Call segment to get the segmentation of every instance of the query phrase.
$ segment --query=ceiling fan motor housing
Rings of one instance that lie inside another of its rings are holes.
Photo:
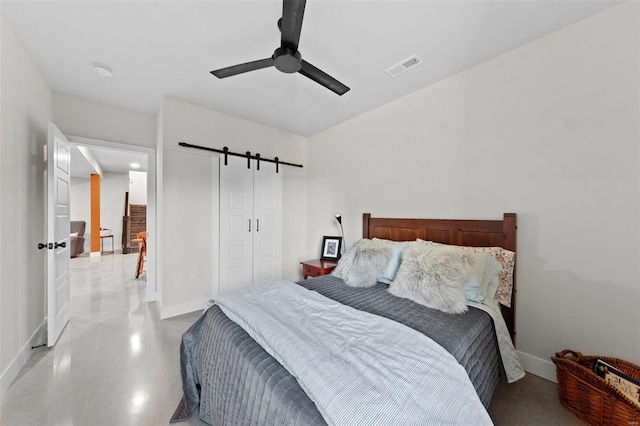
[[[299,71],[302,67],[302,62],[301,55],[299,52],[289,48],[284,47],[280,47],[275,50],[273,55],[274,65],[279,71],[286,73],[295,73]]]
[[[216,78],[225,78],[244,73],[274,66],[279,71],[285,73],[299,73],[339,95],[343,95],[350,90],[347,86],[311,64],[303,60],[298,48],[306,0],[283,0],[283,15],[278,21],[278,27],[281,33],[281,45],[276,49],[271,57],[210,71]]]

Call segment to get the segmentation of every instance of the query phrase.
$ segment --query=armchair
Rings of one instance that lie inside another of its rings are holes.
[[[70,221],[70,258],[76,257],[84,252],[85,237],[84,237],[86,225],[86,221]]]

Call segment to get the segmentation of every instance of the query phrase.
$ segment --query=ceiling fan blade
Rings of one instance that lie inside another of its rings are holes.
[[[267,58],[265,59],[259,60],[241,64],[236,65],[212,71],[210,72],[215,76],[221,79],[224,78],[268,67],[275,65],[273,58]]]
[[[351,89],[345,85],[322,71],[304,60],[302,60],[302,67],[299,71],[299,73],[320,84],[339,95],[342,95]]]
[[[298,47],[306,0],[283,0],[283,14],[280,24],[281,34],[281,47],[288,48],[297,51]]]

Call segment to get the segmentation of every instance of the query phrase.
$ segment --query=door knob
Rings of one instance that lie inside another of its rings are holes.
[[[54,248],[58,248],[61,247],[65,248],[66,246],[66,242],[56,242]]]

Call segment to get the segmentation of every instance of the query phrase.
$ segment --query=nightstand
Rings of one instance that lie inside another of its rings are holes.
[[[303,266],[303,278],[306,279],[309,277],[316,277],[329,274],[334,270],[338,263],[337,261],[327,260],[314,259],[300,262]]]

